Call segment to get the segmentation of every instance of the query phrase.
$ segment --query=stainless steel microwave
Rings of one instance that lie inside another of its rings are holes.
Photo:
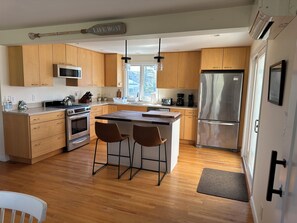
[[[58,64],[54,64],[54,77],[70,78],[75,79],[81,79],[82,77],[82,71],[81,67],[72,66],[70,65]]]

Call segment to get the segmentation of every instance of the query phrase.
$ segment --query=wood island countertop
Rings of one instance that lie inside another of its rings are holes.
[[[121,110],[113,113],[97,116],[96,115],[95,119],[110,120],[118,121],[133,122],[142,122],[155,124],[164,125],[170,125],[177,120],[180,119],[180,113],[178,112],[171,112],[176,114],[175,117],[176,118],[167,117],[163,117],[157,116],[159,117],[153,117],[143,116],[143,113],[145,112],[132,111],[125,110]],[[147,112],[144,113],[148,114],[147,113]]]

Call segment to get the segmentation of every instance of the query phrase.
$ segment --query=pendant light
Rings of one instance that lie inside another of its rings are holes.
[[[125,56],[120,58],[123,60],[123,66],[124,70],[128,71],[130,68],[129,60],[131,60],[131,57],[128,57],[127,54],[127,40],[125,40]]]
[[[162,61],[164,58],[164,57],[160,55],[161,42],[161,38],[159,38],[159,45],[158,56],[156,56],[153,58],[157,60],[157,64],[156,67],[157,71],[162,71],[163,69],[163,65]]]

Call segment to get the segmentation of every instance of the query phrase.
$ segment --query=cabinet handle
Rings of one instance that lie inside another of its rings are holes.
[[[48,86],[48,84],[43,83],[40,85],[44,86]]]
[[[277,160],[277,151],[272,151],[271,156],[270,170],[269,175],[268,186],[267,190],[266,199],[268,201],[272,201],[272,197],[273,193],[276,194],[278,194],[281,198],[282,196],[282,185],[278,190],[274,189],[273,189],[275,174],[276,165],[278,164],[284,166],[282,167],[286,168],[286,161],[285,159],[281,160]]]
[[[36,144],[33,145],[35,146],[40,146],[40,143],[36,143]]]
[[[40,126],[36,127],[32,128],[35,130],[40,129]]]
[[[39,121],[39,118],[34,118],[33,121]]]

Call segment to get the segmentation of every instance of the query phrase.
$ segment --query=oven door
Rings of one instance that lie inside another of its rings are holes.
[[[85,136],[90,134],[90,115],[88,111],[87,113],[77,114],[78,115],[67,116],[66,122],[67,126],[67,139],[68,141]]]

